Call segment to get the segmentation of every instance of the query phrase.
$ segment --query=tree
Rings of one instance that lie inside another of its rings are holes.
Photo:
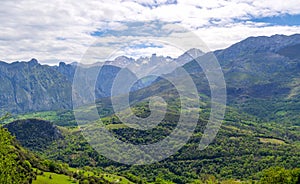
[[[1,122],[11,117],[11,114],[10,113],[6,113],[4,116],[0,117],[0,122]]]
[[[300,181],[300,169],[287,170],[281,167],[271,167],[271,168],[264,170],[260,182],[262,184],[276,184],[280,183],[289,184],[298,184]]]

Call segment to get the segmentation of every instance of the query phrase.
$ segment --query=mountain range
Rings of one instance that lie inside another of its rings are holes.
[[[157,56],[154,54],[150,57],[142,57],[136,60],[123,56],[118,57],[113,61],[108,61],[104,63],[96,63],[92,65],[84,65],[76,63],[67,64],[61,61],[58,66],[54,66],[42,65],[34,58],[27,62],[19,62],[7,63],[0,60],[0,90],[1,94],[0,99],[0,113],[8,112],[15,113],[21,113],[35,111],[55,110],[62,109],[72,109],[72,104],[71,100],[72,96],[72,87],[73,77],[78,67],[86,79],[92,76],[96,76],[98,75],[96,84],[95,93],[97,98],[107,97],[111,95],[111,90],[114,79],[120,70],[126,67],[138,73],[146,74],[146,69],[149,70],[148,73],[157,70],[165,64],[178,61],[178,64],[173,65],[171,68],[175,69],[176,67],[188,62],[191,58],[189,60],[188,53],[191,52],[200,52],[202,51],[193,49],[188,51],[176,60],[169,57]],[[158,77],[150,76],[140,81],[134,86],[132,90],[140,89],[151,84]]]
[[[214,54],[218,60],[223,70],[227,87],[228,98],[230,104],[236,104],[240,106],[244,103],[256,99],[262,99],[277,98],[289,100],[290,99],[298,99],[300,90],[299,74],[300,66],[298,50],[300,47],[300,35],[297,34],[289,36],[281,35],[253,37],[248,38],[225,49],[215,51],[211,53],[204,53],[198,49],[192,49],[177,58],[158,56],[154,54],[150,57],[142,57],[136,60],[125,56],[118,57],[113,61],[107,61],[103,66],[103,63],[96,63],[92,65],[84,65],[76,63],[67,64],[62,62],[57,66],[41,65],[35,58],[27,62],[14,62],[12,63],[0,62],[0,105],[1,113],[9,112],[14,113],[23,113],[27,112],[64,109],[72,109],[72,84],[75,72],[79,67],[85,76],[85,80],[89,80],[89,76],[97,76],[95,92],[91,89],[86,89],[94,93],[97,99],[111,96],[111,89],[115,78],[120,71],[126,67],[134,72],[137,77],[143,77],[132,87],[131,91],[136,91],[159,82],[161,79],[154,76],[147,77],[145,74],[150,73],[156,73],[162,75],[167,75],[173,72],[176,68],[182,66],[193,78],[198,87],[200,92],[209,94],[209,90],[198,86],[205,85],[205,77],[201,69],[197,63],[193,61],[193,57],[204,57],[209,54]],[[167,71],[161,71],[160,68],[171,68]]]

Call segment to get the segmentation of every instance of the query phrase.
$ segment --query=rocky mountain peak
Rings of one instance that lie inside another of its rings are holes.
[[[38,60],[34,58],[33,58],[28,62],[29,66],[35,66],[39,64]]]
[[[183,65],[193,60],[194,59],[204,55],[205,54],[202,50],[195,48],[193,48],[187,51],[183,54],[180,56],[175,60],[178,64]]]

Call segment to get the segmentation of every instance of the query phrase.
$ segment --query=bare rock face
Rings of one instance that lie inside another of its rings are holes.
[[[71,84],[64,75],[59,72],[55,70],[51,67],[46,65],[40,65],[35,58],[28,62],[15,62],[10,64],[2,62],[0,64],[0,107],[1,111],[8,111],[13,113],[33,111],[37,111],[55,109],[60,109],[67,108],[71,107]]]

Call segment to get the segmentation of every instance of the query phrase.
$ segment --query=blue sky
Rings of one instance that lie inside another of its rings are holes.
[[[60,61],[71,62],[76,61],[80,62],[81,58],[88,54],[97,59],[89,62],[103,61],[121,54],[132,57],[149,56],[154,53],[167,56],[176,57],[186,49],[196,47],[208,51],[225,48],[250,36],[270,36],[276,34],[283,34],[288,35],[300,33],[300,0],[294,0],[208,0],[138,0],[133,1],[125,0],[115,0],[109,1],[99,0],[79,1],[57,0],[50,1],[35,0],[17,1],[0,1],[0,60],[11,62],[19,60],[29,60],[34,57],[43,63],[54,64]]]
[[[279,15],[267,17],[262,17],[251,19],[251,21],[255,22],[259,22],[266,23],[270,25],[277,26],[277,25],[284,26],[300,26],[300,14],[291,15],[289,14],[281,14],[283,15]]]

